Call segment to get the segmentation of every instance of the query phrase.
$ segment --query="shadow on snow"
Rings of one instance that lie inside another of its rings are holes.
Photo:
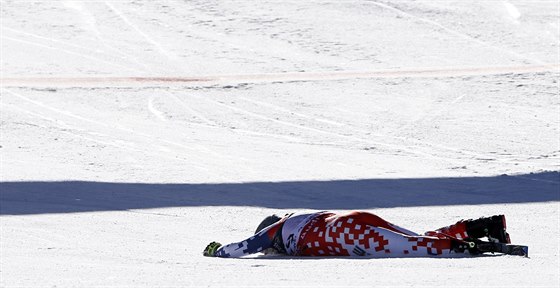
[[[359,209],[422,206],[544,202],[560,200],[560,171],[509,176],[401,179],[378,179],[280,182],[198,184],[153,184],[70,181],[66,182],[0,182],[0,215],[16,215],[50,213],[64,213],[98,211],[111,211],[168,207],[211,206],[253,206],[273,208],[294,208],[323,210],[338,209]]]

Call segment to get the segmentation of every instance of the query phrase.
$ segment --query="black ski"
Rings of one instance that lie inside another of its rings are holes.
[[[528,257],[528,246],[522,245],[507,244],[503,243],[485,242],[479,242],[475,244],[477,249],[480,253],[490,252],[495,253],[500,253],[504,254]]]

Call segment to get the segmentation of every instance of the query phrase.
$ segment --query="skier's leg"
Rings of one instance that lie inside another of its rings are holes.
[[[465,239],[469,237],[469,236],[466,231],[467,231],[466,226],[466,221],[462,220],[454,224],[449,226],[444,227],[437,229],[434,231],[427,231],[424,235],[430,236],[434,236],[438,234],[443,234],[448,235],[454,237],[458,239]]]
[[[359,223],[375,227],[381,227],[391,231],[394,231],[403,234],[413,236],[417,236],[419,234],[391,223],[374,214],[368,212],[360,211],[354,211],[347,214],[341,215],[336,217],[343,222],[348,220],[346,219],[351,219],[357,223]]]
[[[364,247],[367,254],[376,257],[415,257],[438,256],[449,256],[458,252],[463,252],[466,248],[463,241],[439,234],[437,236],[412,236],[403,234],[393,231],[378,227],[367,227],[370,228],[364,232],[369,236],[368,239],[369,248],[364,242]]]
[[[432,235],[440,233],[452,236],[458,239],[478,239],[483,237],[487,237],[492,241],[503,243],[511,243],[509,235],[506,231],[506,221],[504,215],[497,215],[489,217],[484,217],[474,220],[471,219],[467,220],[462,220],[452,225],[440,228],[434,231],[429,231],[424,234],[427,235]]]

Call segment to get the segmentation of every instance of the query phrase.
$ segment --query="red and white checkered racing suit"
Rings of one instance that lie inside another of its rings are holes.
[[[293,214],[287,215],[279,221],[263,229],[248,239],[220,247],[215,254],[219,257],[240,257],[262,251],[269,248],[273,248],[284,254],[296,256],[356,256],[379,257],[393,257],[444,256],[453,253],[452,242],[467,237],[465,224],[459,223],[420,235],[390,223],[372,213],[354,211],[344,215],[327,212],[320,212],[308,214]]]

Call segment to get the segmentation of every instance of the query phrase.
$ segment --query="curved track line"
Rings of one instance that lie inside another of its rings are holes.
[[[397,151],[402,151],[421,156],[427,157],[433,159],[437,159],[448,162],[452,162],[453,160],[446,157],[441,157],[415,149],[409,148],[403,145],[399,145],[383,142],[375,141],[370,139],[366,139],[356,136],[350,135],[346,135],[321,129],[298,125],[290,122],[280,120],[239,108],[224,104],[218,101],[204,98],[204,100],[210,101],[217,105],[263,120],[272,122],[289,127],[296,128],[296,129],[310,131],[319,134],[327,135],[353,141],[381,146]]]
[[[70,135],[81,138],[104,145],[108,146],[112,146],[121,149],[128,150],[134,152],[143,152],[142,150],[124,145],[119,144],[116,142],[110,142],[92,138],[86,136],[75,132],[71,132],[71,130],[78,131],[83,131],[72,126],[60,121],[41,114],[36,113],[18,106],[11,104],[0,103],[0,107],[9,107],[11,108],[40,119],[48,121],[53,123],[61,129],[58,132]]]
[[[175,99],[177,103],[178,103],[186,110],[205,123],[206,123],[207,126],[212,127],[217,127],[219,126],[215,121],[211,120],[198,111],[192,108],[180,98],[173,93],[172,93],[168,91],[164,91],[164,93],[168,94],[171,98]]]
[[[104,145],[126,150],[135,153],[142,153],[145,155],[150,155],[155,157],[164,158],[168,160],[175,161],[179,160],[187,163],[193,168],[199,169],[200,171],[209,172],[209,169],[201,165],[197,165],[190,159],[182,157],[178,157],[175,155],[167,155],[169,151],[160,151],[164,153],[158,153],[151,149],[139,148],[127,145],[123,145],[124,141],[122,141],[117,137],[113,135],[107,135],[108,138],[113,138],[112,142],[97,139],[72,131],[82,131],[91,134],[93,134],[87,130],[83,130],[75,126],[70,125],[53,118],[34,112],[12,104],[8,104],[0,103],[0,107],[10,107],[26,114],[54,123],[54,125],[60,128],[58,132],[89,141]]]
[[[43,36],[31,33],[18,30],[9,27],[3,26],[4,27],[0,27],[0,30],[6,30],[10,32],[27,36],[53,42],[58,43],[75,48],[85,50],[91,53],[97,53],[97,51],[96,50],[89,47],[84,46],[75,44],[70,42],[60,40]]]
[[[356,138],[353,140],[360,140],[365,143],[374,143],[378,145],[392,148],[398,151],[398,149],[420,155],[430,155],[435,159],[447,158],[458,159],[465,159],[459,156],[467,156],[483,158],[495,158],[495,160],[504,163],[517,163],[521,162],[526,163],[533,163],[532,161],[512,160],[497,158],[495,156],[488,153],[480,153],[429,142],[405,137],[381,134],[372,134],[370,131],[354,127],[350,125],[336,122],[325,119],[294,112],[282,107],[272,104],[270,104],[240,96],[240,99],[252,103],[296,115],[308,119],[338,127],[345,126],[347,130],[370,135],[376,137],[389,138],[412,143],[413,147],[403,144],[394,144],[386,141],[382,142],[377,141],[367,138],[357,136],[347,135],[329,131],[324,129],[320,129],[305,127],[316,131],[314,132],[320,131],[347,138]],[[445,151],[455,153],[455,155],[448,157],[443,157],[420,151],[421,147],[416,146],[421,145],[442,150]],[[437,114],[429,118],[435,118],[448,106],[453,104],[464,98],[465,94],[461,94],[451,102],[447,106],[437,110]],[[277,120],[274,122],[280,122],[281,124],[292,123],[290,122]],[[255,113],[247,111],[250,115]],[[268,118],[268,120],[273,121],[273,118]],[[295,126],[302,129],[302,126]]]
[[[103,127],[110,128],[115,130],[132,134],[146,139],[155,140],[162,142],[190,151],[198,152],[202,151],[206,151],[211,154],[217,157],[221,157],[222,155],[208,148],[201,145],[195,144],[191,145],[199,148],[197,149],[184,144],[169,140],[163,139],[159,137],[155,137],[152,135],[144,133],[128,128],[111,125],[107,123],[87,118],[65,111],[56,108],[48,105],[41,102],[36,101],[14,92],[7,89],[1,89],[4,91],[20,99],[56,113],[64,115],[71,118],[77,119],[84,122],[96,125]],[[197,158],[202,159],[201,156],[196,156]]]
[[[172,55],[157,42],[150,37],[149,35],[144,32],[128,19],[123,13],[112,4],[108,1],[104,1],[104,4],[114,13],[130,27],[140,35],[148,42],[154,46],[159,50],[161,54],[165,55],[168,58],[173,58]]]
[[[227,159],[235,161],[247,161],[247,159],[240,157],[236,157],[218,152],[201,144],[194,143],[186,144],[171,140],[155,136],[128,128],[124,127],[114,126],[107,123],[87,118],[65,111],[61,110],[38,101],[33,100],[10,90],[4,88],[2,90],[20,99],[38,106],[47,110],[89,123],[103,127],[110,128],[114,130],[124,132],[142,138],[168,144],[168,145],[188,151],[199,152],[206,152],[207,154],[219,159]],[[198,153],[194,153],[192,157],[203,163],[203,157]],[[115,136],[110,136],[118,140],[119,138]],[[201,166],[196,166],[199,168],[206,169]],[[225,180],[231,180],[230,178],[226,177]],[[150,144],[157,146],[154,142]],[[166,158],[173,159],[173,157],[168,157]],[[78,130],[75,127],[74,130]]]
[[[149,98],[148,103],[148,110],[155,116],[162,121],[167,121],[166,117],[165,117],[163,112],[160,111],[154,107],[154,103],[155,97],[153,96]]]
[[[97,30],[94,31],[96,39],[106,48],[119,55],[110,54],[106,52],[93,49],[89,47],[79,45],[69,42],[61,40],[43,36],[31,33],[18,30],[3,26],[5,27],[0,27],[1,30],[5,30],[13,33],[35,38],[42,40],[51,42],[86,51],[92,54],[98,54],[105,55],[109,57],[114,57],[126,61],[131,61],[136,64],[145,68],[142,70],[130,67],[128,67],[128,70],[135,71],[150,71],[148,65],[141,62],[135,57],[131,55],[127,55],[117,49],[106,43],[106,40],[101,37],[101,33]],[[55,46],[53,49],[57,49]],[[83,55],[88,55],[84,54],[80,54]]]
[[[126,54],[118,49],[111,46],[107,44],[99,29],[97,27],[99,22],[94,14],[90,12],[85,2],[81,2],[69,0],[67,1],[63,1],[62,4],[65,8],[73,10],[79,14],[81,19],[86,26],[86,29],[90,30],[95,36],[98,42],[104,47],[121,56],[125,56],[127,61],[130,59],[134,59],[134,62],[146,68],[148,66],[139,62],[135,57],[131,57],[131,55]]]
[[[66,53],[72,55],[80,57],[96,62],[102,62],[108,65],[131,71],[137,71],[137,69],[134,69],[109,61],[96,57],[94,57],[80,53],[75,52],[65,49],[50,46],[46,45],[25,40],[10,37],[3,35],[0,38],[0,39],[4,39],[16,42],[18,42],[39,47]]]
[[[475,38],[467,34],[454,30],[443,25],[435,21],[425,18],[411,14],[399,9],[389,5],[382,3],[374,1],[369,1],[367,2],[377,6],[388,9],[397,13],[410,17],[437,27],[446,31],[453,35],[460,37],[478,44],[498,51],[503,52],[524,60],[528,60],[534,63],[545,64],[545,63],[537,59],[533,59],[521,54],[508,50],[504,48],[492,45],[488,43]]]
[[[146,77],[140,76],[117,76],[67,77],[63,76],[43,77],[39,76],[35,77],[20,76],[0,78],[0,86],[6,87],[10,86],[25,87],[31,86],[68,87],[80,87],[85,86],[104,87],[113,86],[164,85],[162,86],[191,84],[198,85],[211,85],[229,83],[256,83],[302,81],[314,81],[383,78],[424,78],[493,75],[519,73],[520,74],[527,73],[550,72],[560,73],[560,64],[547,64],[541,65],[501,66],[477,67],[441,67],[375,70],[369,71],[315,72],[299,72],[256,74],[223,75],[205,76],[151,76]]]

